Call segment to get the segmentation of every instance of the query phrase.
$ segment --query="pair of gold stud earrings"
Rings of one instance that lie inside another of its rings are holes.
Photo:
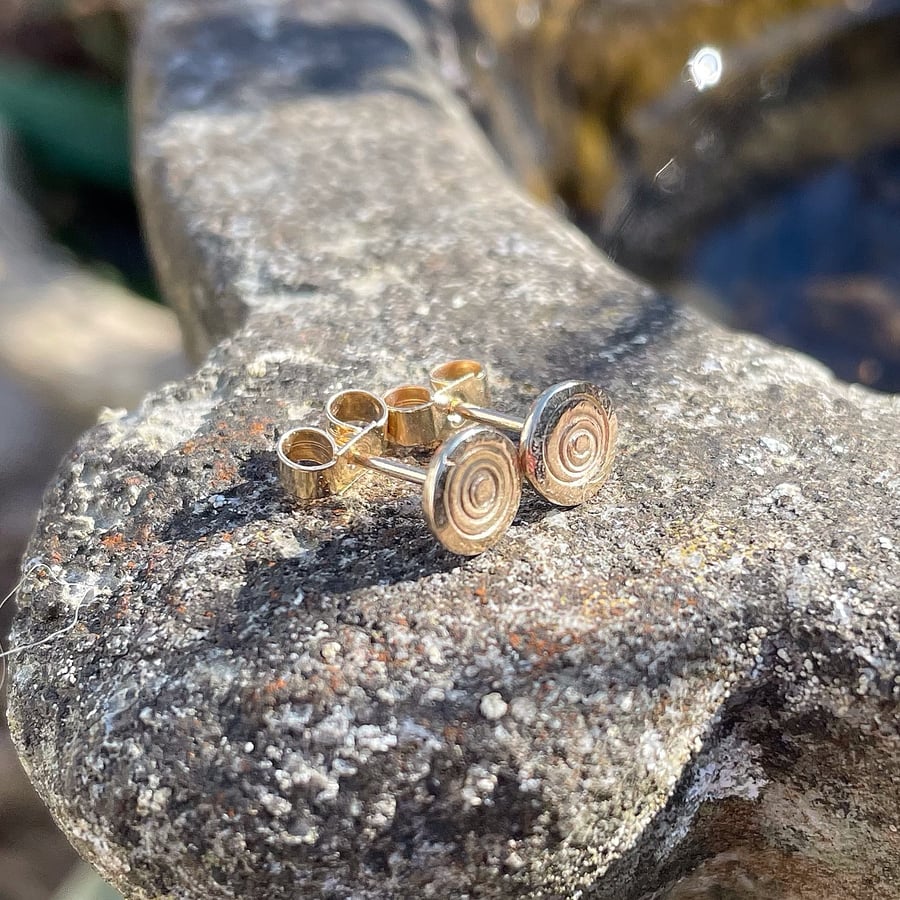
[[[461,555],[476,555],[496,543],[510,526],[518,510],[523,475],[549,503],[570,507],[593,497],[607,479],[612,465],[617,431],[617,418],[605,393],[595,384],[574,380],[556,384],[539,395],[523,420],[488,408],[488,385],[484,366],[473,360],[454,360],[436,367],[430,374],[430,387],[406,385],[390,390],[381,397],[367,390],[351,389],[338,392],[325,405],[327,428],[297,427],[280,436],[277,451],[280,479],[285,490],[302,503],[342,492],[368,469],[422,486],[423,513],[432,532],[447,549]],[[401,452],[417,448],[437,449],[425,469],[384,455],[386,451]],[[517,447],[501,430],[519,435]]]

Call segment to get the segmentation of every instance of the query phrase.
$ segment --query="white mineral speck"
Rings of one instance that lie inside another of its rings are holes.
[[[273,793],[267,793],[261,798],[261,802],[264,807],[272,816],[277,818],[289,815],[293,809],[293,805],[285,798]]]
[[[338,656],[341,650],[341,646],[338,642],[330,641],[323,644],[320,651],[321,656],[325,662],[330,664],[334,662]]]
[[[480,703],[480,710],[483,716],[490,720],[494,720],[502,718],[507,712],[508,706],[501,696],[498,692],[492,692],[483,696]]]
[[[143,816],[163,814],[171,797],[171,789],[167,788],[147,788],[140,791],[137,798],[136,809],[138,815]]]
[[[783,442],[771,436],[764,436],[760,438],[760,443],[767,451],[781,455],[788,455],[791,451],[790,446]]]
[[[512,871],[517,872],[524,868],[525,864],[524,859],[516,852],[514,851],[508,855],[505,861],[505,865]]]
[[[536,707],[534,702],[528,697],[514,697],[509,704],[509,711],[513,718],[518,722],[525,724],[530,724],[534,719],[536,715]]]

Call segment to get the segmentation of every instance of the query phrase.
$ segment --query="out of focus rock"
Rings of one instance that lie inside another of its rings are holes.
[[[80,864],[60,887],[54,896],[52,900],[121,900],[120,896],[116,891],[100,878],[96,871],[86,864]]]
[[[136,404],[148,386],[183,375],[187,370],[176,321],[170,310],[142,299],[120,286],[83,269],[44,236],[35,216],[11,185],[12,151],[8,136],[0,135],[0,168],[5,172],[0,181],[0,369],[44,395],[48,404],[63,411],[67,419],[89,421],[102,406],[127,407]]]
[[[55,888],[78,857],[65,838],[52,824],[46,811],[23,771],[4,727],[0,732],[0,878],[0,896],[5,900],[44,900]]]
[[[101,407],[130,407],[137,402],[149,386],[183,375],[187,369],[177,324],[170,310],[141,299],[122,288],[70,266],[42,284],[31,283],[24,289],[7,286],[6,298],[17,295],[1,314],[4,320],[0,340],[0,365],[22,382],[45,394],[53,405],[69,410],[73,416],[88,417]]]
[[[469,94],[493,140],[519,178],[544,200],[561,196],[581,225],[617,260],[731,326],[752,331],[818,358],[840,377],[888,391],[900,389],[900,339],[897,334],[900,233],[900,116],[900,3],[894,0],[854,3],[814,0],[787,4],[753,0],[724,4],[687,0],[671,3],[621,3],[604,0],[461,0],[456,6]]]

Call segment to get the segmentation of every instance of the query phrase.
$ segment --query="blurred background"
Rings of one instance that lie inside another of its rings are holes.
[[[513,173],[533,194],[570,217],[619,263],[731,326],[751,330],[815,357],[842,379],[886,392],[900,390],[900,0],[428,0],[453,18],[462,65],[456,85]],[[173,315],[161,304],[140,232],[131,181],[125,88],[129,34],[117,0],[0,0],[0,598],[12,588],[43,488],[66,449],[103,407],[132,407],[154,386],[188,371]],[[0,696],[0,900],[101,899],[115,894],[82,868],[30,788],[8,740]],[[747,859],[736,876],[703,872],[668,897],[781,897]],[[0,639],[7,631],[12,604],[0,610]]]
[[[618,262],[660,287],[735,327],[756,332],[818,358],[840,378],[894,393],[900,387],[900,4],[895,0],[520,0],[471,0],[454,4],[470,103],[500,152],[534,194],[557,204]]]

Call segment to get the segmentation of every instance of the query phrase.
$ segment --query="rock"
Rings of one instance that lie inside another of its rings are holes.
[[[83,437],[50,487],[28,556],[53,563],[66,586],[34,572],[21,592],[15,641],[44,639],[78,618],[79,625],[19,660],[11,682],[10,725],[31,777],[75,846],[127,897],[638,897],[749,849],[775,886],[800,895],[810,871],[838,896],[889,897],[900,889],[897,837],[900,820],[898,521],[897,400],[838,384],[810,361],[718,327],[656,295],[608,262],[579,233],[512,185],[437,72],[420,3],[156,1],[147,4],[134,70],[138,172],[152,251],[192,346],[213,350],[196,375],[151,395],[136,412],[108,419]],[[504,542],[476,559],[453,558],[432,541],[409,488],[369,476],[341,497],[297,510],[280,493],[272,455],[276,429],[313,418],[328,393],[353,384],[385,389],[450,356],[475,356],[489,364],[498,407],[521,411],[542,386],[571,376],[606,384],[619,408],[622,449],[609,486],[592,502],[571,510],[550,509],[531,492]]]
[[[35,215],[11,185],[22,182],[11,140],[0,126],[0,422],[0,599],[4,598],[17,580],[17,570],[34,523],[44,487],[67,449],[85,427],[95,422],[100,406],[133,405],[166,378],[182,377],[187,371],[174,314],[80,268],[44,235]],[[5,729],[5,659],[0,659],[0,881],[9,900],[47,896],[74,863],[75,855],[24,776]],[[0,606],[0,651],[4,649],[13,603]]]
[[[32,527],[42,491],[63,453],[104,407],[135,406],[147,391],[170,378],[180,378],[188,371],[173,313],[83,269],[47,238],[34,213],[12,185],[24,180],[11,136],[0,126],[0,419],[17,426],[0,430],[0,533],[5,538],[0,546],[0,597],[5,596]],[[0,611],[0,638],[6,635],[7,609]]]
[[[45,235],[36,217],[11,185],[18,179],[10,137],[0,128],[0,319],[0,369],[45,398],[46,404],[59,410],[69,420],[79,421],[78,431],[93,420],[100,406],[122,407],[136,404],[150,387],[188,373],[175,320],[170,310],[135,295],[127,289],[82,268]]]
[[[506,713],[508,709],[508,705],[503,699],[501,694],[497,692],[491,692],[482,697],[479,707],[481,712],[484,717],[490,720],[497,720],[502,718]]]

